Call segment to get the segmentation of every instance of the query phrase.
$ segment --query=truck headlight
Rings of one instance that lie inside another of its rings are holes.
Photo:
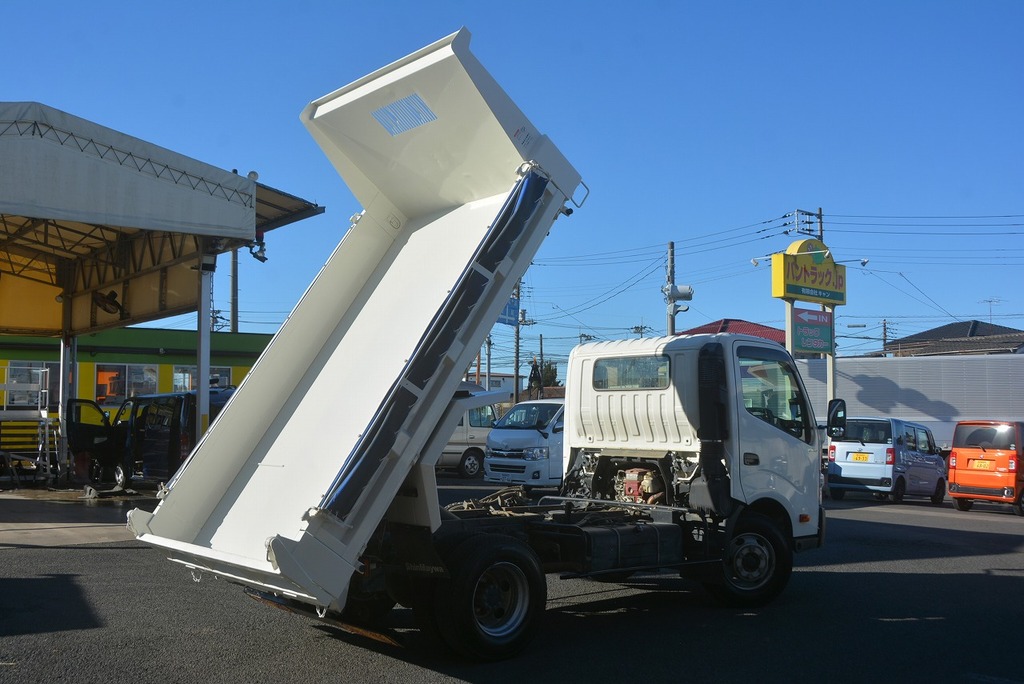
[[[548,447],[533,447],[524,449],[523,454],[523,460],[532,461],[544,460],[548,458]]]

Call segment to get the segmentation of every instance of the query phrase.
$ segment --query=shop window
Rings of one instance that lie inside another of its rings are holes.
[[[157,365],[127,364],[96,364],[96,402],[102,406],[119,405],[126,399],[131,396],[157,393]]]

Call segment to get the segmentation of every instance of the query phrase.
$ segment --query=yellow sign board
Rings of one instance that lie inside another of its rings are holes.
[[[821,241],[814,239],[804,239],[792,243],[784,253],[772,254],[772,296],[778,298],[836,305],[846,304],[846,266],[835,263],[827,247]]]

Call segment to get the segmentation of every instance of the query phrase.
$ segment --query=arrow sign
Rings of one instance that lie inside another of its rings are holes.
[[[817,311],[801,309],[795,309],[796,318],[805,323],[823,325],[831,325],[832,319],[832,313],[827,311]]]

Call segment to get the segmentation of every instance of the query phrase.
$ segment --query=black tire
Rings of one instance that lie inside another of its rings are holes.
[[[437,582],[432,616],[442,628],[442,638],[456,652],[473,660],[491,661],[509,658],[520,652],[535,635],[546,605],[547,591],[546,579],[537,556],[527,544],[515,538],[497,534],[475,535],[458,546],[446,560],[451,578]]]
[[[973,500],[956,497],[953,497],[953,501],[955,508],[959,511],[965,512],[971,510],[973,504]]]
[[[477,478],[481,476],[483,471],[483,453],[476,449],[469,449],[464,454],[458,467],[458,473],[460,477],[468,479]]]
[[[836,488],[829,488],[829,495],[832,500],[838,501],[842,500],[845,496],[845,490]]]
[[[793,551],[780,529],[769,517],[756,513],[747,513],[737,522],[732,538],[727,545],[722,563],[722,577],[720,582],[704,584],[709,592],[724,604],[734,607],[756,607],[771,601],[784,589],[792,573]]]
[[[1014,513],[1019,516],[1024,516],[1024,491],[1022,491],[1017,497],[1015,501],[1011,505]]]
[[[946,492],[946,485],[944,480],[940,478],[936,484],[936,488],[930,499],[931,503],[935,505],[941,505],[944,500]]]
[[[119,464],[113,467],[113,482],[117,488],[128,489],[131,484],[131,477],[127,469],[121,464]]]
[[[896,482],[891,493],[892,501],[895,503],[901,503],[903,502],[906,490],[906,486],[905,481],[900,477]]]

